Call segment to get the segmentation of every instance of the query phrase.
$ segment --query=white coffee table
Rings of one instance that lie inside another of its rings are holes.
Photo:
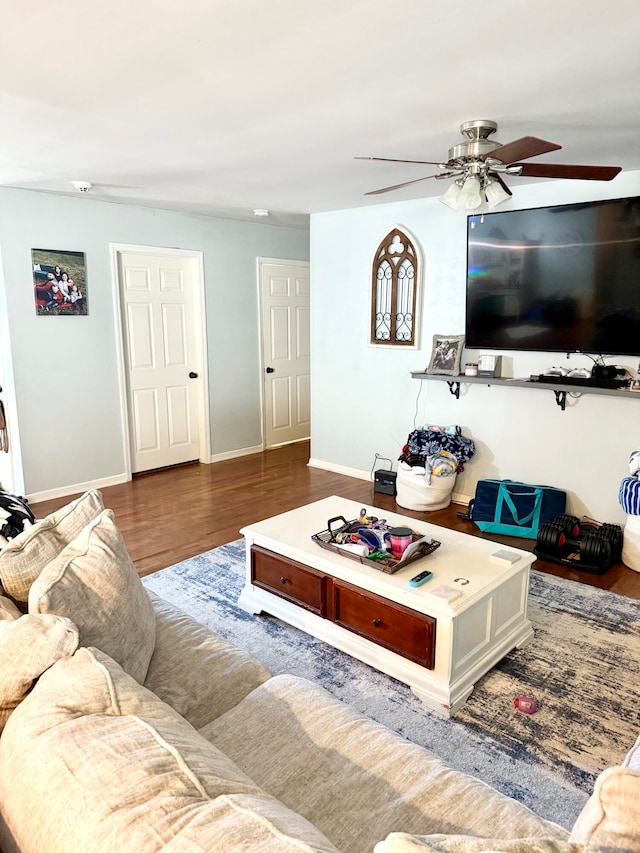
[[[502,547],[492,542],[370,506],[367,511],[394,526],[408,526],[441,542],[441,548],[392,575],[320,547],[310,536],[327,528],[328,519],[343,515],[348,521],[359,517],[361,504],[335,495],[241,529],[247,544],[246,580],[238,604],[249,613],[267,612],[411,686],[412,691],[434,712],[450,717],[465,703],[477,681],[513,648],[522,646],[534,636],[527,614],[530,565],[536,560],[532,553],[508,546],[518,559],[511,565],[498,564],[489,558]],[[433,578],[419,589],[408,589],[407,580],[426,568],[433,572]],[[444,585],[462,593],[450,604],[435,597],[429,592]]]

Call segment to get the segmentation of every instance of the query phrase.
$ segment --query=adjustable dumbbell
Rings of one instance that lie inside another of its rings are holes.
[[[619,556],[621,552],[623,541],[623,530],[618,524],[604,523],[599,529],[599,533],[606,536],[609,541],[610,541],[613,553]]]
[[[606,532],[602,533],[602,529],[596,529],[577,538],[580,534],[580,528],[577,518],[569,516],[560,516],[555,521],[545,523],[539,531],[538,544],[541,550],[550,555],[561,556],[563,550],[568,546],[577,549],[585,563],[592,563],[598,565],[604,564],[610,559],[613,550],[611,542]],[[568,530],[572,535],[567,535]]]
[[[567,541],[577,540],[580,534],[580,527],[578,517],[567,515],[560,515],[545,524],[540,528],[537,539],[537,546],[547,553],[556,553],[559,555]]]
[[[562,514],[553,519],[553,523],[560,525],[566,537],[573,539],[577,539],[580,534],[580,525],[579,520],[575,515]]]

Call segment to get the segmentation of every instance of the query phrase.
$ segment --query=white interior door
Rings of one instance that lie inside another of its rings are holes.
[[[194,298],[196,279],[193,259],[178,256],[131,253],[119,253],[119,272],[129,416],[132,473],[139,472],[196,460],[200,457],[198,384],[200,380]]]
[[[260,260],[260,275],[264,419],[265,447],[270,447],[310,438],[310,286],[309,265],[301,262]]]

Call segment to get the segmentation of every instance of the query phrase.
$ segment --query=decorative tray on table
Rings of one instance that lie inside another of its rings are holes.
[[[347,521],[342,515],[328,520],[327,529],[312,535],[311,539],[321,547],[348,558],[353,559],[363,564],[388,574],[392,574],[413,562],[431,554],[440,546],[441,542],[430,537],[412,533],[412,541],[399,559],[387,552],[385,557],[380,550],[366,556],[353,552],[346,546],[355,544],[358,540],[358,531],[364,528],[379,531],[383,533],[391,531],[392,527],[383,523],[370,524],[378,520],[369,518],[367,524],[359,519]]]

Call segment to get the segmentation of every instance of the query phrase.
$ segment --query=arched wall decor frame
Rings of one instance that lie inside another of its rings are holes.
[[[372,264],[370,345],[418,348],[418,313],[420,298],[422,269],[416,243],[401,227],[395,227],[383,239],[376,250]]]

